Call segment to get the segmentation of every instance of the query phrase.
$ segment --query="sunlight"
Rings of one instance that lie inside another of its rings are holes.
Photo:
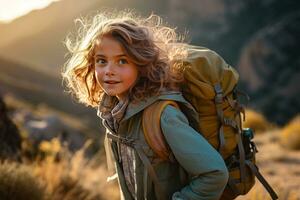
[[[8,23],[9,22],[15,19],[28,13],[33,10],[37,9],[41,9],[47,6],[51,3],[59,0],[0,0],[0,22]]]

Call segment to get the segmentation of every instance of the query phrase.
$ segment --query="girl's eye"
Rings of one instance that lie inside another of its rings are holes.
[[[96,64],[105,64],[106,62],[106,60],[104,59],[100,59],[102,58],[98,59],[95,60]]]
[[[119,64],[123,65],[124,64],[128,64],[128,63],[127,59],[120,59],[119,62]]]

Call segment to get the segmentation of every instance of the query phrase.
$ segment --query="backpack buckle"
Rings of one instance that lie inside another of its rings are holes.
[[[135,143],[135,139],[131,138],[130,139],[116,135],[115,135],[111,133],[107,133],[107,137],[111,139],[116,142],[119,142],[131,147],[134,147]]]
[[[215,103],[217,104],[221,104],[223,101],[223,93],[222,88],[220,84],[221,83],[218,83],[214,85],[214,89],[216,94],[215,99]]]
[[[129,139],[128,138],[120,137],[120,142],[128,146],[133,147],[134,147],[135,143],[134,142],[135,140],[133,138]]]

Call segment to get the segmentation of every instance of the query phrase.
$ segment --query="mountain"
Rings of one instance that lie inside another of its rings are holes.
[[[289,30],[292,25],[288,21],[292,20],[297,26],[299,18],[293,19],[287,16],[300,12],[300,2],[293,0],[282,1],[278,0],[253,0],[249,1],[231,0],[192,0],[188,1],[168,0],[163,1],[159,0],[92,0],[88,1],[74,0],[60,0],[41,10],[34,11],[8,24],[0,24],[0,57],[15,61],[52,77],[56,77],[56,81],[59,82],[61,68],[66,59],[67,51],[63,44],[63,40],[69,32],[75,30],[74,19],[81,16],[92,15],[98,10],[106,7],[119,9],[132,8],[143,16],[147,16],[152,12],[161,16],[173,27],[177,27],[177,31],[182,33],[188,32],[187,41],[197,45],[205,46],[216,51],[231,65],[236,67],[241,74],[241,88],[251,95],[250,105],[258,110],[262,111],[272,121],[281,124],[286,122],[300,110],[299,100],[294,93],[299,89],[293,81],[286,84],[281,80],[299,80],[299,73],[295,70],[300,65],[292,62],[299,59],[299,55],[295,51],[300,40]],[[289,29],[281,30],[279,35],[273,28],[284,22],[291,25],[286,25]],[[293,109],[284,113],[287,107],[282,105],[293,105]],[[264,55],[264,47],[270,52],[271,57]],[[266,91],[274,91],[271,96],[264,96]],[[267,103],[271,102],[286,102],[278,105]],[[256,75],[250,77],[249,71]],[[284,45],[291,45],[292,49]],[[285,63],[290,63],[287,68]],[[297,29],[291,29],[297,33]],[[262,83],[262,87],[256,87]],[[62,90],[59,86],[56,90]],[[274,117],[279,114],[282,117]],[[271,47],[274,43],[275,48]],[[280,99],[277,93],[281,95]]]
[[[238,69],[240,73],[241,80],[245,86],[250,95],[254,97],[253,101],[250,102],[252,106],[263,111],[267,115],[270,120],[279,124],[283,124],[285,120],[291,118],[300,112],[300,94],[299,96],[300,87],[299,83],[300,77],[300,58],[298,50],[297,50],[300,45],[299,34],[300,36],[300,13],[298,12],[288,14],[277,22],[262,29],[255,34],[245,46],[242,52],[238,66]]]
[[[99,119],[96,115],[96,111],[94,109],[85,107],[79,104],[74,102],[69,95],[66,94],[63,90],[62,81],[46,73],[37,70],[33,68],[0,58],[0,93],[12,93],[18,98],[25,100],[33,105],[44,104],[53,109],[64,113],[71,114],[76,117],[81,119],[82,123],[84,124],[92,130],[99,130]]]
[[[87,1],[75,0],[62,0],[53,3],[43,9],[33,11],[26,15],[15,20],[8,24],[0,24],[0,56],[10,60],[14,60],[21,63],[34,67],[39,70],[45,71],[59,77],[60,69],[66,60],[65,56],[67,52],[63,42],[68,33],[74,31],[75,25],[74,20],[79,17],[83,17],[94,14],[100,9],[106,9],[107,7],[124,9],[129,5],[139,4],[137,0],[125,0],[120,3],[120,1],[112,0],[91,0]],[[152,6],[148,6],[149,9],[154,6],[160,5],[159,0],[154,0],[155,4],[153,5],[153,1],[146,3],[140,3],[138,6],[152,5]]]
[[[94,6],[100,2],[96,0],[85,1],[75,0],[65,0],[61,1],[55,2],[46,8],[40,10],[36,10],[24,16],[19,18],[8,24],[4,24],[0,25],[0,56],[12,60],[28,65],[33,66],[37,69],[42,70],[57,76],[59,75],[59,70],[65,59],[66,50],[63,44],[63,41],[67,34],[73,27],[75,17],[86,14],[86,12],[92,10]]]

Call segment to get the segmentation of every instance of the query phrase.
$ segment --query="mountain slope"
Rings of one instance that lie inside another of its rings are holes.
[[[47,73],[41,72],[27,66],[22,65],[0,58],[0,93],[12,93],[19,98],[23,99],[29,102],[34,105],[45,104],[50,107],[56,110],[70,114],[74,115],[74,117],[79,117],[82,119],[82,123],[86,123],[86,125],[95,130],[99,130],[99,121],[97,116],[95,110],[91,108],[87,108],[71,99],[71,97],[64,92],[64,88],[62,86],[62,81],[56,77],[50,76]]]
[[[67,34],[74,25],[74,19],[81,15],[85,15],[88,10],[92,10],[99,2],[99,0],[84,1],[76,0],[65,0],[63,1],[55,2],[48,7],[41,10],[34,11],[25,16],[15,20],[11,23],[0,26],[0,55],[10,60],[16,60],[17,62],[36,67],[37,69],[42,68],[47,68],[48,72],[52,72],[53,74],[58,75],[59,69],[65,58],[64,57],[66,50],[63,44],[63,40]]]

